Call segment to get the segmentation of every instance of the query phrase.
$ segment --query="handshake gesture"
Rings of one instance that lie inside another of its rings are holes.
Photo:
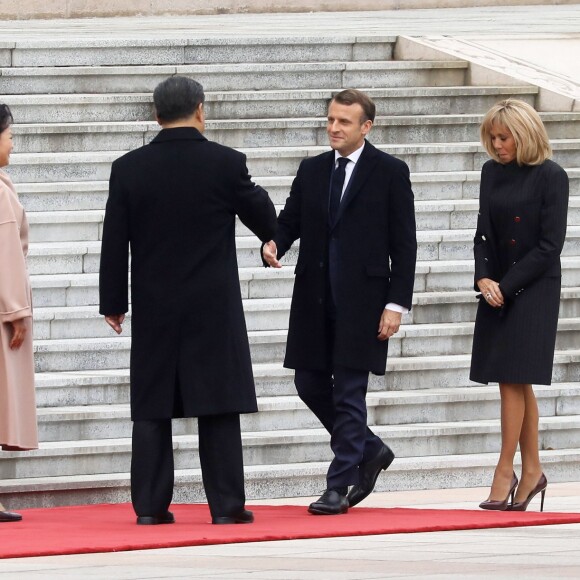
[[[283,267],[277,258],[277,247],[275,242],[272,240],[263,245],[262,251],[262,255],[264,260],[270,267],[277,268]]]

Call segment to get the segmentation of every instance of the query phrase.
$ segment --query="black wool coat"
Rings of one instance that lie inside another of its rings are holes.
[[[333,352],[334,362],[350,368],[370,371],[376,374],[385,374],[388,342],[377,339],[380,318],[387,303],[392,302],[411,309],[417,247],[413,196],[407,164],[377,149],[367,141],[365,146],[356,165],[341,203],[336,223],[332,228],[329,224],[328,211],[330,182],[335,156],[334,150],[302,161],[285,205],[278,218],[278,232],[274,238],[281,258],[296,240],[300,239],[299,255],[295,271],[296,276],[291,308],[285,366],[296,369],[321,370],[327,367],[326,301],[328,296],[329,239],[333,244],[332,257],[339,281],[333,287],[337,300],[336,334]]]
[[[475,273],[474,287],[478,291],[477,281],[485,277],[498,282],[504,298],[504,304],[501,309],[492,308],[480,294],[475,324],[470,375],[471,380],[482,383],[550,384],[556,339],[560,298],[561,276],[560,254],[565,243],[569,192],[568,178],[565,171],[550,159],[533,166],[518,166],[516,162],[502,164],[490,159],[482,168],[480,194],[480,207],[474,241]]]
[[[125,313],[128,309],[128,254],[131,253],[132,340],[131,361],[131,413],[134,420],[198,416],[234,412],[256,412],[257,405],[238,275],[234,230],[236,215],[263,241],[269,241],[277,230],[275,209],[266,191],[251,182],[244,154],[207,140],[196,128],[163,129],[150,144],[124,155],[113,163],[104,225],[100,273],[100,313],[106,315]]]

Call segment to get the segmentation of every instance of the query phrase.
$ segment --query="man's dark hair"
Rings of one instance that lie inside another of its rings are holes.
[[[0,134],[5,130],[12,124],[13,120],[12,114],[8,106],[4,104],[0,104]]]
[[[354,89],[346,89],[334,95],[330,102],[334,102],[345,105],[359,104],[363,110],[363,115],[361,119],[361,124],[368,120],[374,122],[376,111],[376,106],[370,97],[361,91]]]
[[[186,118],[192,115],[203,101],[205,97],[202,85],[196,81],[187,77],[181,76],[173,76],[158,84],[153,95],[156,114],[160,121],[166,122],[170,122]]]

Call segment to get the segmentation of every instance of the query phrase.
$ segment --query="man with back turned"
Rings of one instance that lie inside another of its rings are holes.
[[[268,266],[281,267],[279,260],[298,238],[300,243],[290,317],[285,366],[295,369],[295,384],[300,397],[314,413],[331,435],[330,443],[334,456],[327,473],[327,490],[309,509],[312,514],[331,515],[343,513],[372,493],[379,473],[391,464],[395,454],[367,426],[366,396],[369,372],[380,375],[385,373],[388,341],[399,329],[402,314],[411,308],[417,247],[413,197],[407,164],[373,147],[366,139],[375,118],[375,105],[367,95],[350,88],[335,95],[328,106],[327,131],[332,151],[302,161],[284,208],[278,218],[278,232],[263,248],[263,260]]]
[[[204,488],[214,524],[252,523],[253,513],[245,509],[245,499],[240,414],[258,411],[238,276],[235,241],[236,216],[264,242],[272,238],[276,230],[276,211],[266,192],[250,180],[244,154],[207,140],[202,134],[205,128],[204,93],[200,83],[176,75],[159,84],[154,93],[155,114],[162,129],[150,144],[124,155],[113,163],[104,225],[100,274],[100,312],[118,334],[128,308],[128,249],[131,253],[132,332],[131,369],[131,416],[133,421],[131,491],[138,524],[170,524],[175,520],[168,510],[173,494],[174,473],[171,418],[198,417],[199,452]]]

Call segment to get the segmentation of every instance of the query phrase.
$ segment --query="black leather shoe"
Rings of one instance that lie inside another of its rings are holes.
[[[371,460],[360,466],[359,476],[360,480],[358,484],[352,487],[348,495],[349,506],[352,507],[356,505],[366,498],[373,490],[375,486],[377,478],[382,470],[386,470],[394,460],[395,456],[391,449],[385,444],[383,449]]]
[[[4,511],[0,511],[0,522],[10,522],[21,521],[22,519],[22,515],[14,512]]]
[[[315,515],[337,515],[347,513],[349,505],[346,495],[342,495],[335,490],[331,489],[325,491],[323,495],[315,502],[311,503],[308,509],[308,512]]]
[[[253,523],[254,519],[253,512],[244,509],[235,516],[219,516],[212,518],[212,524],[220,525],[227,524],[248,524]]]
[[[175,523],[175,519],[173,514],[169,511],[164,514],[157,516],[137,516],[137,525],[150,525],[171,524]]]

